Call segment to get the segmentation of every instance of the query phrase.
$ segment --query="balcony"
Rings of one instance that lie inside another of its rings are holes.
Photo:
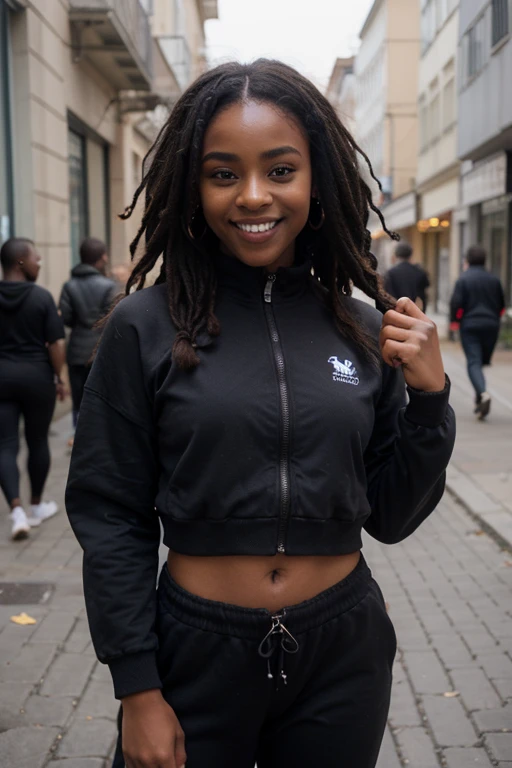
[[[181,91],[185,90],[191,81],[192,77],[192,56],[186,39],[182,36],[160,36],[156,38],[161,52],[169,68],[173,73]]]
[[[198,7],[202,22],[204,22],[209,19],[214,19],[218,18],[218,0],[197,0]]]
[[[75,61],[79,61],[85,55],[111,84],[118,90],[147,90],[151,89],[152,69],[152,42],[148,14],[139,0],[69,0],[69,13],[72,35],[72,45]]]

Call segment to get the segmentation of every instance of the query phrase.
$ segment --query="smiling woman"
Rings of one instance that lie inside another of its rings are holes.
[[[132,768],[224,768],[339,767],[375,768],[387,716],[396,639],[381,592],[361,554],[362,528],[386,544],[403,540],[433,511],[443,492],[445,468],[453,446],[454,424],[435,326],[406,298],[395,303],[381,288],[366,226],[370,210],[378,211],[358,168],[359,149],[328,102],[308,80],[280,62],[260,60],[250,65],[227,64],[204,74],[180,99],[150,154],[151,162],[125,218],[143,192],[146,206],[132,255],[145,235],[145,248],[128,281],[127,295],[110,315],[82,401],[66,496],[69,519],[84,550],[84,582],[91,631],[99,658],[110,665],[116,696],[122,700],[122,729],[113,766]],[[155,593],[161,519],[169,554]],[[354,284],[370,295],[385,314],[351,297]],[[161,256],[164,262],[156,285],[143,291],[147,275]]]

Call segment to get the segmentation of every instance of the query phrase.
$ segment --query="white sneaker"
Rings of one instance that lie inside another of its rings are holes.
[[[16,506],[11,512],[9,516],[12,522],[11,535],[11,539],[16,541],[28,538],[30,532],[30,528],[26,513],[21,506]]]
[[[37,505],[31,505],[30,510],[31,516],[28,521],[30,526],[35,527],[44,521],[55,515],[58,511],[58,505],[53,500],[48,502],[41,502]]]

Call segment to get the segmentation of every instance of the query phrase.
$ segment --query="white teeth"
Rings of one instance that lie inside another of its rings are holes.
[[[255,224],[251,225],[247,224],[235,224],[238,228],[246,232],[256,233],[268,231],[274,228],[278,222],[274,221],[260,224],[259,225]]]

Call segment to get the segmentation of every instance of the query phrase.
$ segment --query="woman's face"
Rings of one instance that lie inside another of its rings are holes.
[[[228,107],[214,118],[208,127],[204,140],[200,186],[201,203],[206,221],[219,239],[224,250],[249,266],[266,267],[270,272],[293,263],[296,237],[308,222],[312,185],[312,174],[308,141],[302,129],[292,117],[272,104],[249,101]]]

